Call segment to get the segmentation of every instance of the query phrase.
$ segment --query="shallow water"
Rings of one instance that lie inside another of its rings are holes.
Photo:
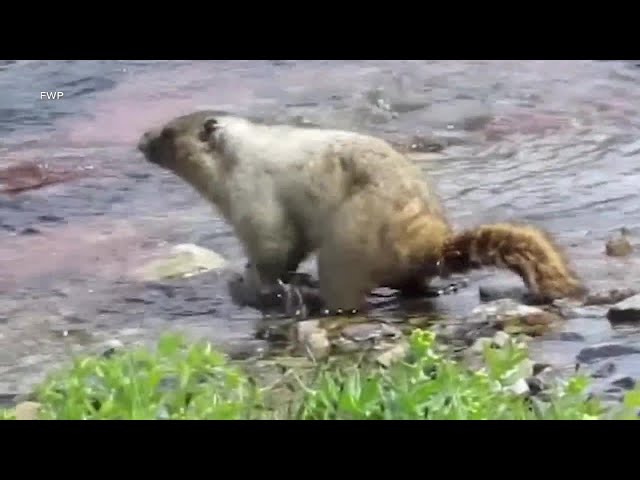
[[[129,273],[163,245],[190,242],[209,247],[242,266],[242,254],[229,229],[196,194],[175,178],[144,163],[133,147],[142,130],[177,115],[203,106],[278,121],[355,129],[374,133],[409,146],[419,137],[437,141],[446,148],[423,162],[425,171],[432,175],[455,224],[460,227],[486,221],[513,219],[532,222],[547,228],[567,250],[577,270],[593,288],[638,286],[638,255],[614,260],[603,256],[604,240],[623,225],[637,236],[640,232],[640,114],[635,106],[640,104],[640,70],[631,62],[567,61],[88,61],[21,61],[0,63],[0,167],[23,161],[43,162],[59,168],[85,168],[86,177],[14,195],[0,196],[0,393],[24,390],[72,349],[113,337],[126,341],[149,341],[165,328],[180,328],[235,348],[262,347],[254,337],[257,312],[230,304],[224,278],[214,274],[159,286],[143,286],[131,281]],[[571,319],[563,328],[585,336],[577,345],[551,340],[536,343],[535,354],[569,366],[584,345],[613,340],[635,343],[638,331],[615,332],[602,316]],[[434,308],[460,316],[477,304],[477,283],[462,292],[434,302]],[[622,369],[640,376],[640,364],[630,356]],[[40,91],[63,91],[61,100],[40,100]],[[491,277],[494,272],[479,272],[473,278]]]

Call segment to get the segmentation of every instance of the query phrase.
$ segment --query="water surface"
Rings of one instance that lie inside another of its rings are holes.
[[[236,307],[228,301],[224,278],[212,275],[155,287],[133,283],[128,274],[163,245],[190,242],[209,247],[242,266],[242,252],[226,224],[193,192],[174,177],[143,162],[134,145],[142,131],[173,116],[199,108],[212,108],[276,121],[353,129],[377,134],[403,145],[436,141],[445,149],[423,162],[425,173],[432,175],[455,225],[462,228],[479,222],[511,219],[532,222],[552,232],[591,287],[637,286],[638,256],[614,260],[603,256],[604,240],[622,225],[640,234],[640,113],[640,69],[628,62],[568,61],[19,61],[0,64],[0,167],[29,160],[69,169],[81,167],[91,173],[83,178],[0,199],[0,392],[20,391],[77,346],[114,337],[127,341],[150,340],[166,328],[181,328],[229,346],[257,346],[253,330],[258,317],[254,310]],[[636,332],[616,333],[603,317],[571,319],[565,329],[582,333],[586,341],[574,346],[552,341],[538,343],[539,354],[569,364],[583,344],[614,340],[635,343]],[[435,302],[436,309],[463,315],[477,303],[477,285],[464,292]],[[40,91],[63,91],[62,100],[40,100]],[[624,371],[640,371],[630,359]],[[492,276],[494,272],[480,272],[475,277]]]

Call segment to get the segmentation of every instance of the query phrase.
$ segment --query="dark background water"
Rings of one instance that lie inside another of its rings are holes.
[[[637,235],[640,219],[639,69],[632,62],[564,61],[6,61],[0,63],[0,167],[30,160],[61,168],[87,168],[90,174],[84,178],[12,196],[0,196],[0,389],[18,389],[74,347],[56,333],[73,325],[92,341],[110,336],[146,340],[166,328],[183,328],[225,343],[252,343],[255,312],[230,305],[222,278],[181,282],[170,292],[140,287],[129,280],[127,274],[163,243],[196,243],[215,250],[241,265],[241,252],[229,229],[203,201],[176,179],[145,164],[133,147],[142,130],[178,114],[205,107],[277,121],[354,129],[374,133],[406,146],[423,139],[445,146],[442,152],[423,159],[425,173],[432,175],[455,224],[462,227],[483,221],[514,219],[533,222],[548,229],[568,251],[581,274],[594,286],[633,286],[637,281],[638,258],[608,259],[602,255],[604,240],[623,225]],[[581,318],[568,323],[594,342],[618,336],[605,321]],[[575,347],[550,343],[550,349],[568,363]],[[446,299],[444,308],[471,308],[474,300]],[[41,100],[40,91],[63,91],[61,100]],[[625,332],[626,341],[635,342],[635,332]]]

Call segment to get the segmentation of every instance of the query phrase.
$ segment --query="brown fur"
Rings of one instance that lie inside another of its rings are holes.
[[[508,269],[520,276],[531,293],[540,300],[551,300],[557,298],[581,295],[586,291],[575,274],[570,268],[562,252],[546,232],[530,225],[521,225],[506,223],[500,223],[491,225],[482,225],[453,236],[442,246],[443,267],[452,272],[461,272],[475,268],[490,266]]]
[[[544,232],[534,227],[511,224],[485,225],[457,234],[449,226],[438,198],[428,180],[419,168],[387,143],[374,137],[341,131],[258,125],[236,117],[217,116],[211,112],[199,112],[172,120],[162,128],[145,133],[138,146],[148,160],[180,176],[220,210],[233,227],[248,255],[251,267],[247,277],[256,285],[273,285],[279,279],[285,279],[311,252],[317,252],[320,292],[328,309],[361,309],[370,290],[380,286],[397,288],[406,293],[423,291],[434,276],[488,266],[506,268],[518,274],[533,294],[548,299],[578,294],[583,291],[559,249]]]

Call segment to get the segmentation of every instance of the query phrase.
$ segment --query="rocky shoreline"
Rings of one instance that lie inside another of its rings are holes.
[[[486,348],[500,348],[513,341],[533,346],[547,342],[561,344],[566,347],[577,345],[573,362],[555,363],[534,347],[532,357],[524,362],[513,388],[520,394],[544,396],[555,381],[579,371],[594,380],[593,394],[599,399],[613,404],[621,402],[624,394],[636,386],[640,371],[634,364],[640,359],[640,349],[629,334],[616,341],[587,344],[585,334],[567,327],[570,320],[588,318],[607,323],[613,328],[637,328],[640,317],[640,293],[629,288],[590,292],[581,302],[559,301],[543,306],[527,304],[526,292],[518,279],[511,278],[505,281],[471,283],[466,279],[458,279],[467,295],[475,287],[480,303],[464,315],[448,315],[435,311],[431,313],[418,307],[406,309],[403,316],[394,311],[387,314],[383,308],[366,316],[328,317],[310,319],[262,318],[255,323],[253,340],[219,345],[232,359],[257,363],[278,359],[287,363],[296,359],[317,362],[333,357],[360,355],[366,361],[386,367],[403,358],[407,351],[407,337],[416,328],[431,328],[443,353],[473,368],[478,365]],[[185,244],[163,249],[165,256],[158,256],[134,272],[137,281],[160,288],[163,282],[183,282],[213,274],[227,278],[231,271],[228,261],[217,253],[196,245]],[[153,341],[148,332],[135,328],[120,330],[117,337],[108,338],[108,334],[87,331],[85,327],[68,325],[50,327],[50,334],[74,345],[68,352],[72,355],[90,353],[107,356],[118,350],[132,345],[149,344]],[[29,400],[31,395],[25,386],[34,385],[46,375],[43,371],[12,391],[0,391],[0,406],[8,408]],[[171,330],[181,331],[181,326],[160,321],[156,325],[156,332]],[[37,357],[24,359],[22,365],[39,362]],[[82,335],[90,337],[82,347]],[[197,329],[191,331],[191,336],[198,337]],[[456,292],[449,299],[455,301]]]

